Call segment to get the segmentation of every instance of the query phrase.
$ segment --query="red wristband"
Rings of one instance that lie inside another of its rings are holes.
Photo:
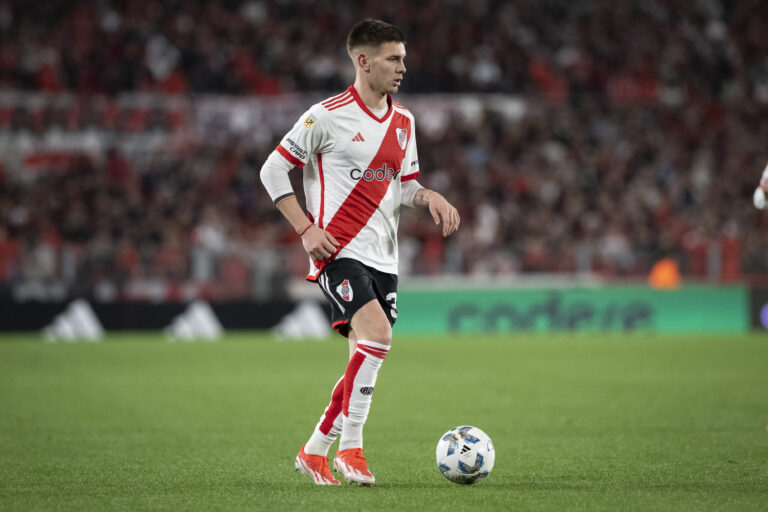
[[[315,224],[311,223],[298,234],[299,237],[302,237],[304,233],[314,225]]]

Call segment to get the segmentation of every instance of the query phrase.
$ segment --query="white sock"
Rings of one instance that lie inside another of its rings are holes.
[[[367,419],[372,399],[372,394],[380,367],[389,350],[389,346],[372,341],[361,340],[357,341],[357,348],[349,363],[344,377],[343,424],[339,449],[362,448],[363,444],[363,425]]]
[[[327,456],[330,447],[341,432],[343,421],[341,412],[342,408],[344,379],[344,374],[334,386],[330,403],[326,408],[304,448],[305,453],[315,455]]]

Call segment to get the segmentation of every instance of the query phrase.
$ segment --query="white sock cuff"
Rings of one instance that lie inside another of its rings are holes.
[[[362,345],[370,347],[388,352],[391,346],[380,343],[372,341],[366,340],[358,340],[357,343],[359,345],[363,344]]]

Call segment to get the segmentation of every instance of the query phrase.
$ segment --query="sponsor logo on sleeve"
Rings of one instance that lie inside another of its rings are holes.
[[[299,160],[303,161],[307,161],[307,151],[301,147],[298,143],[294,141],[290,138],[286,138],[286,142],[289,146],[289,150],[291,154],[295,155]]]

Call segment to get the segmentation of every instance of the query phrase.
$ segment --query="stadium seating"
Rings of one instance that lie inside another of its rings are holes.
[[[409,36],[406,80],[398,100],[416,112],[423,182],[456,202],[462,216],[462,228],[451,240],[439,237],[426,216],[408,212],[401,221],[403,273],[493,275],[521,272],[597,273],[620,278],[644,277],[658,260],[669,257],[677,261],[684,278],[730,281],[768,274],[768,222],[750,203],[751,192],[768,157],[760,151],[768,138],[768,94],[766,4],[757,0],[730,3],[520,2],[428,2],[418,9],[405,2],[391,2],[379,13],[373,3],[352,10],[346,2],[186,2],[180,11],[171,3],[147,1],[129,10],[100,2],[46,2],[45,7],[9,0],[0,25],[0,294],[24,282],[64,283],[73,288],[118,298],[128,282],[197,283],[217,297],[239,298],[281,290],[287,274],[302,275],[305,256],[257,180],[260,165],[288,127],[308,105],[348,85],[351,70],[342,43],[347,28],[361,16],[382,16],[405,28]],[[282,276],[266,289],[259,280],[265,275]]]

